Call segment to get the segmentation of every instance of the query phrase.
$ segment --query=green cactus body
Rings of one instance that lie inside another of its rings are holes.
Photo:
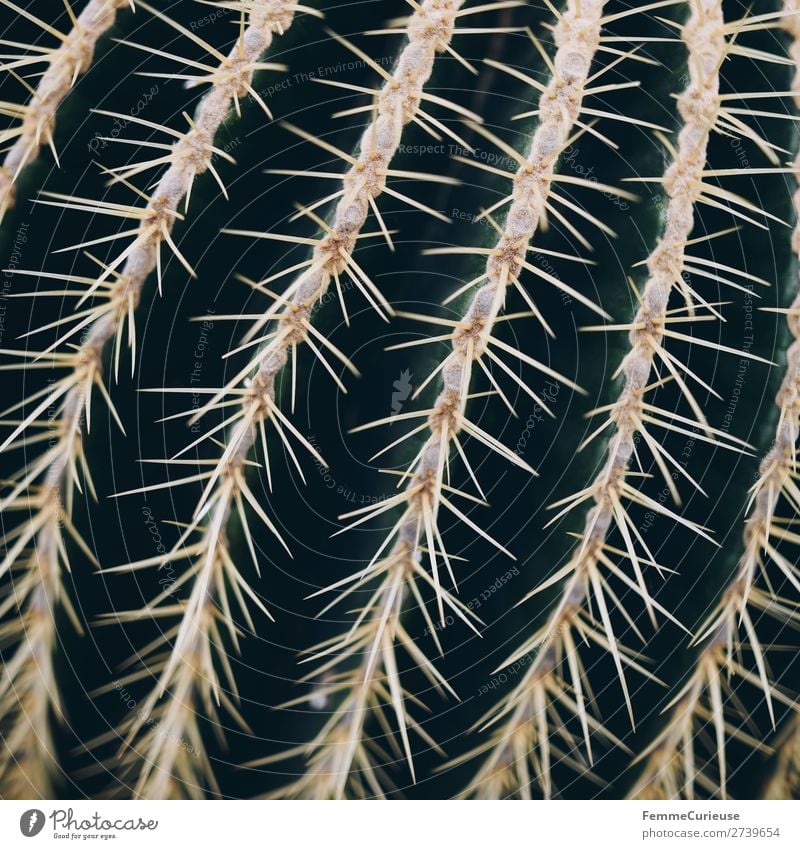
[[[55,13],[47,2],[0,0],[3,161],[0,165],[0,344],[3,373],[0,601],[0,795],[4,798],[482,798],[788,799],[798,797],[797,669],[800,358],[798,334],[800,2],[673,0],[632,5],[610,0],[376,3],[320,9],[282,0],[206,3],[76,2]]]

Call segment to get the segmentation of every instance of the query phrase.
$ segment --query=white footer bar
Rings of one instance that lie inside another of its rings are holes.
[[[282,802],[266,801],[165,802],[133,801],[18,802],[2,801],[0,805],[0,848],[79,844],[177,849],[242,849],[290,846],[300,849],[491,849],[581,849],[627,849],[631,847],[678,849],[737,847],[767,849],[800,848],[800,802],[640,802],[636,801],[476,802],[412,801],[388,802]]]

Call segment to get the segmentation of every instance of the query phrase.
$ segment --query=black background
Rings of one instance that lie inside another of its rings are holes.
[[[125,439],[97,402],[87,446],[100,502],[77,500],[76,521],[106,568],[156,554],[148,516],[152,514],[164,546],[177,538],[170,520],[186,520],[199,493],[193,486],[112,500],[110,494],[190,472],[137,461],[169,456],[188,442],[184,425],[155,420],[187,407],[187,396],[141,393],[141,388],[189,386],[203,327],[189,317],[263,310],[268,303],[233,276],[263,277],[306,257],[307,248],[220,234],[222,226],[313,236],[314,224],[290,220],[296,202],[311,202],[334,190],[331,181],[267,175],[266,168],[339,170],[343,165],[279,125],[284,118],[348,151],[357,143],[365,115],[333,119],[330,113],[366,102],[364,97],[304,80],[309,72],[374,88],[379,77],[325,33],[324,26],[349,37],[389,68],[403,41],[397,36],[365,36],[409,7],[394,1],[326,4],[324,22],[302,14],[267,56],[290,67],[288,72],[260,72],[255,81],[276,118],[270,122],[252,101],[227,123],[216,140],[237,162],[215,162],[230,195],[226,201],[210,174],[195,181],[188,218],[175,227],[175,240],[199,275],[194,282],[167,251],[162,297],[150,280],[137,315],[139,360],[132,380],[127,358],[112,395],[128,431]],[[266,533],[257,535],[263,577],[247,573],[278,622],[273,624],[256,612],[257,634],[249,634],[233,664],[252,738],[221,714],[227,749],[208,732],[204,740],[225,796],[250,797],[278,788],[303,765],[297,760],[269,770],[242,770],[238,764],[309,740],[329,710],[276,708],[303,693],[297,653],[350,626],[352,603],[315,618],[322,603],[304,598],[369,561],[392,517],[331,539],[339,515],[394,486],[367,459],[404,425],[349,436],[349,428],[390,414],[394,382],[408,369],[415,387],[447,351],[440,345],[385,353],[383,348],[431,330],[408,320],[380,321],[355,291],[348,293],[351,326],[346,328],[334,299],[317,313],[318,327],[360,367],[362,379],[342,375],[350,392],[343,396],[308,350],[301,354],[295,424],[313,437],[331,467],[326,476],[305,456],[306,487],[274,452],[274,493],[256,475],[253,485],[293,551],[291,560]],[[589,389],[587,398],[560,387],[553,409],[557,418],[538,423],[523,437],[534,402],[504,381],[519,415],[513,419],[498,398],[472,401],[469,416],[512,448],[526,438],[523,456],[541,475],[536,480],[473,444],[467,449],[492,505],[469,513],[519,558],[513,564],[459,523],[443,523],[448,549],[469,560],[459,564],[460,596],[478,598],[512,567],[517,570],[477,611],[486,624],[480,639],[457,623],[440,635],[447,654],[438,663],[462,701],[442,701],[406,657],[402,681],[432,710],[424,727],[454,757],[480,740],[470,729],[505,687],[479,695],[498,664],[546,617],[554,592],[515,606],[529,590],[566,562],[581,511],[544,530],[548,504],[586,486],[603,457],[601,439],[578,455],[575,449],[595,426],[584,413],[614,397],[612,374],[627,347],[625,333],[578,333],[595,316],[530,276],[526,283],[558,338],[550,341],[533,319],[503,325],[500,334]],[[30,270],[91,273],[94,266],[77,251],[53,255],[57,249],[130,226],[112,219],[31,204],[39,189],[138,204],[125,187],[106,188],[96,162],[109,167],[144,159],[149,151],[98,141],[114,124],[90,109],[108,109],[181,129],[200,92],[174,81],[136,76],[136,72],[183,71],[181,64],[135,50],[106,37],[90,72],[78,82],[58,116],[56,139],[61,168],[46,150],[20,181],[20,202],[1,224],[0,263]],[[356,258],[397,309],[454,316],[459,305],[435,306],[479,268],[482,258],[422,256],[422,248],[440,245],[485,246],[495,237],[489,227],[462,219],[501,198],[505,180],[454,161],[447,153],[405,154],[395,160],[396,167],[459,177],[458,188],[409,181],[397,187],[453,218],[447,225],[386,196],[378,202],[389,226],[397,229],[395,254],[379,238],[361,243]],[[719,549],[662,516],[646,532],[658,560],[678,572],[667,581],[647,575],[657,598],[691,628],[698,625],[733,571],[741,546],[741,517],[758,461],[696,442],[688,468],[709,497],[683,489],[685,515],[714,529]],[[59,734],[63,797],[130,791],[115,785],[114,747],[90,754],[77,745],[114,727],[127,711],[115,692],[92,700],[87,693],[117,678],[119,664],[155,636],[157,624],[90,629],[81,640],[64,621],[57,666],[70,720]],[[654,245],[660,228],[658,184],[635,185],[642,201],[625,209],[600,193],[570,186],[570,195],[619,233],[613,240],[578,218],[572,220],[593,244],[596,267],[551,260],[559,276],[603,306],[620,323],[636,309],[625,276],[644,284],[640,262]],[[520,67],[545,80],[547,69],[523,32],[458,37],[455,47],[481,70],[475,78],[449,55],[439,58],[429,90],[478,112],[490,129],[522,151],[534,123],[511,118],[536,106],[533,89],[480,63],[486,55]],[[636,751],[664,724],[660,714],[694,657],[681,630],[663,622],[644,648],[669,690],[629,675],[639,728],[631,733],[610,657],[586,651],[587,665],[601,712],[609,727]],[[662,63],[660,68],[628,61],[603,80],[642,79],[641,89],[604,95],[608,108],[675,129],[674,93],[685,85],[685,51],[657,16],[681,21],[685,10],[678,6],[616,22],[614,33],[647,37],[640,52]],[[771,224],[768,233],[751,227],[693,249],[771,281],[753,306],[788,305],[796,278],[787,228]],[[588,134],[580,137],[574,162],[604,182],[662,174],[669,156],[649,131],[606,120],[598,127],[620,145],[613,151]],[[87,624],[108,611],[135,609],[160,590],[156,570],[100,577],[77,549],[67,587]],[[753,361],[746,370],[730,431],[764,452],[777,419],[773,399],[781,372]],[[670,343],[724,399],[698,394],[712,424],[720,424],[736,389],[739,357]],[[476,765],[435,772],[442,759],[416,740],[417,785],[411,786],[403,762],[390,768],[404,797],[448,798],[463,788]],[[636,774],[624,752],[599,749],[596,770],[609,785],[605,790],[557,767],[556,784],[565,797],[622,796]],[[144,11],[122,11],[111,35],[203,60],[203,49]],[[789,90],[793,69],[734,57],[723,68],[723,91]],[[240,367],[241,358],[220,359],[247,326],[215,320],[205,339],[201,384],[214,387]],[[702,335],[739,348],[745,336],[744,295],[697,280],[704,298],[728,301],[725,324],[696,325]],[[741,176],[725,184],[790,221],[791,176]],[[2,348],[23,345],[15,338],[72,305],[7,298]],[[732,796],[757,797],[766,767],[764,756],[734,745],[730,750]],[[548,10],[537,2],[467,20],[467,25],[531,26],[549,48]],[[780,315],[755,312],[752,352],[783,364],[788,335]],[[717,169],[767,165],[752,142],[716,136],[709,157]],[[0,6],[0,33],[7,39],[53,43],[8,9]],[[233,12],[195,31],[220,50],[230,47],[238,27]],[[24,377],[3,371],[3,396],[9,404],[47,378],[41,370]],[[589,255],[555,221],[535,242],[545,248]],[[213,11],[212,7],[184,0],[161,7],[187,27]],[[790,691],[797,691],[798,677],[793,651],[774,652],[773,672]],[[25,6],[62,29],[68,22],[59,0],[38,0]],[[764,736],[771,733],[762,698],[744,686],[740,695]],[[794,150],[791,121],[758,120],[769,139]],[[419,612],[410,611],[406,627],[428,653],[436,651]],[[731,217],[702,209],[696,235],[731,226]],[[745,37],[745,43],[781,52],[786,36],[767,32]],[[4,276],[4,296],[50,284]],[[766,620],[758,625],[765,642],[795,643]],[[413,124],[403,138],[408,146],[437,143]],[[18,81],[0,78],[4,101],[25,97]],[[131,122],[119,135],[128,139],[163,139]],[[413,441],[389,456],[393,468],[417,453]],[[452,122],[480,151],[498,153],[488,142]],[[546,379],[524,365],[519,372],[540,392]],[[95,756],[108,756],[107,768],[84,774]],[[681,405],[674,389],[663,389],[660,404]],[[642,487],[656,498],[663,485],[657,475]],[[744,5],[725,3],[728,20],[743,14]],[[687,441],[678,435],[665,441],[679,455]],[[753,14],[778,8],[775,2],[755,2]],[[622,620],[615,625],[629,645],[637,646]],[[154,182],[150,171],[135,180],[142,189]],[[140,698],[147,692],[147,681],[128,688]],[[7,459],[6,472],[22,464],[16,455]],[[434,106],[438,118],[451,124],[453,116]],[[128,242],[106,246],[109,259]],[[508,309],[526,308],[512,293]],[[642,613],[639,599],[629,597],[631,611]],[[479,372],[474,389],[489,388]],[[792,112],[787,99],[774,108]]]

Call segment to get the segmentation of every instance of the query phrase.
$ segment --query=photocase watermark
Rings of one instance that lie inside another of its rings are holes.
[[[21,261],[22,255],[22,248],[28,240],[28,223],[22,222],[16,231],[11,253],[4,269],[2,282],[0,286],[0,342],[2,342],[5,332],[5,325],[8,299],[10,294],[12,278]]]
[[[511,580],[520,574],[518,567],[512,566],[509,570],[497,577],[495,581],[475,596],[468,602],[464,602],[464,606],[470,611],[474,611],[478,609]],[[455,621],[455,617],[452,613],[446,615],[443,624],[441,620],[435,622],[432,630],[429,625],[422,633],[422,637],[430,634],[439,632],[444,628],[453,625]]]
[[[531,663],[533,659],[530,654],[526,654],[513,663],[505,670],[498,673],[478,689],[477,695],[482,696],[495,689],[499,686],[503,686],[516,676],[523,669]]]
[[[727,432],[732,424],[751,361],[748,355],[754,342],[753,307],[753,285],[748,283],[745,287],[746,291],[744,301],[741,308],[743,312],[743,333],[741,349],[743,356],[739,359],[738,371],[720,430]]]
[[[104,817],[97,811],[86,818],[82,815],[76,816],[74,808],[55,809],[47,815],[40,809],[29,809],[22,814],[19,822],[20,832],[27,837],[34,837],[42,832],[49,818],[50,830],[54,839],[82,840],[93,839],[109,840],[117,837],[116,832],[147,831],[155,831],[159,825],[159,821],[155,819],[143,819],[142,816],[111,819]]]
[[[730,141],[730,145],[733,149],[737,157],[740,166],[745,169],[750,167],[750,162],[747,149],[742,144],[741,138],[733,137]]]
[[[200,758],[199,750],[179,736],[159,727],[159,722],[149,713],[140,708],[137,701],[119,680],[113,685],[121,700],[128,710],[135,711],[138,718],[143,724],[152,728],[155,735],[182,747],[186,752],[195,758]]]
[[[280,92],[311,81],[332,77],[345,73],[372,67],[372,64],[360,59],[339,62],[331,65],[319,66],[315,69],[304,71],[299,71],[291,75],[275,80],[269,85],[262,89],[260,93],[262,97],[269,98]],[[396,56],[385,56],[383,57],[376,57],[371,61],[383,67],[393,67],[396,60]]]
[[[329,490],[334,491],[349,503],[366,505],[376,504],[387,499],[386,494],[372,495],[361,492],[338,482],[331,472],[329,468],[322,464],[317,458],[313,458],[323,486]],[[320,450],[316,437],[312,434],[307,437],[308,441],[315,449]]]
[[[196,344],[193,350],[193,368],[189,378],[189,385],[194,390],[191,394],[191,402],[192,410],[196,411],[200,408],[201,398],[201,392],[195,387],[200,387],[202,375],[204,357],[209,345],[209,336],[214,327],[214,321],[205,318],[202,323]],[[193,435],[201,432],[202,426],[200,422],[194,422],[189,429]],[[209,308],[206,314],[214,316],[214,310]]]
[[[518,439],[514,451],[517,456],[522,456],[525,452],[533,432],[538,424],[545,421],[545,413],[544,409],[540,403],[536,402],[532,411],[529,415],[526,421],[525,426]],[[555,404],[560,390],[560,386],[556,381],[547,380],[542,390],[536,394],[546,403]]]
[[[479,147],[467,148],[455,142],[447,143],[442,142],[426,144],[398,144],[398,153],[415,156],[446,155],[468,159],[511,173],[516,173],[519,168],[519,160],[507,154]],[[569,145],[563,150],[560,160],[561,167],[567,167],[578,177],[595,185],[599,182],[594,173],[594,165],[588,167],[579,162],[580,149],[574,145]],[[612,191],[603,189],[602,195],[623,211],[628,211],[631,207],[629,202]],[[454,211],[452,217],[464,220],[473,220],[470,215]]]
[[[390,422],[390,427],[403,408],[404,404],[410,396],[413,390],[413,385],[411,381],[413,375],[409,369],[404,369],[401,373],[398,379],[393,382],[393,390],[391,398],[391,405],[392,419]]]
[[[23,835],[27,837],[33,837],[40,833],[45,824],[45,815],[40,809],[29,809],[22,814],[20,818],[20,830]]]
[[[61,437],[61,430],[59,426],[59,417],[61,408],[58,399],[51,402],[48,406],[45,413],[47,422],[47,429],[50,434],[48,441],[48,448],[52,450],[56,447]],[[47,386],[51,388],[55,386],[56,378],[52,377],[47,377]],[[83,424],[83,412],[79,421],[81,429]]]
[[[151,509],[145,505],[142,508],[142,514],[145,520],[146,527],[151,536],[157,552],[160,556],[166,554],[167,549],[162,540],[158,523],[153,516]],[[159,569],[159,578],[158,583],[162,589],[172,595],[175,588],[176,578],[174,567],[172,562],[168,562]]]
[[[568,167],[580,178],[592,183],[598,183],[597,177],[594,174],[594,165],[587,167],[578,162],[579,150],[575,145],[569,145],[563,150],[560,160],[561,167]],[[603,197],[610,201],[622,211],[626,211],[630,210],[630,203],[612,191],[602,191]]]
[[[749,283],[746,287],[745,299],[741,308],[744,314],[741,350],[743,355],[740,359],[737,373],[723,420],[719,427],[720,432],[728,432],[735,417],[737,407],[746,379],[750,364],[748,354],[754,342],[753,325],[753,286]],[[695,435],[700,433],[699,428],[692,428],[692,435],[687,440],[680,455],[675,460],[682,470],[687,468],[696,443]],[[659,514],[656,510],[652,510],[645,513],[639,529],[642,534],[646,533],[654,524]],[[665,485],[655,499],[661,507],[671,496],[671,488]],[[677,468],[671,472],[672,481],[676,481],[683,475]],[[640,441],[637,433],[636,446]]]
[[[495,233],[495,227],[489,217],[480,213],[453,207],[450,213],[452,219],[458,221],[465,221],[482,226]],[[556,269],[545,254],[536,251],[536,247],[532,246],[529,262],[535,263],[544,273],[555,281],[560,281],[561,279]],[[566,307],[571,307],[573,300],[568,291],[558,288],[562,304]]]
[[[696,441],[695,437],[691,436],[687,440],[682,451],[680,456],[676,461],[683,470],[688,466]],[[653,525],[659,515],[664,515],[655,510],[651,510],[644,514],[642,522],[639,528],[640,534],[645,534]],[[662,507],[673,494],[669,486],[665,485],[654,500]],[[675,481],[682,476],[678,470],[674,470],[671,474],[672,480]],[[638,433],[635,443],[638,447]],[[699,429],[695,429],[693,433],[699,433]]]
[[[339,301],[339,293],[336,287],[329,287],[318,299],[311,308],[311,317],[315,316],[318,311],[332,301]],[[343,295],[353,289],[355,285],[351,279],[340,280],[340,288]]]
[[[193,32],[216,23],[219,19],[228,16],[233,11],[233,7],[218,7],[208,14],[189,23],[189,27]]]
[[[154,84],[149,90],[143,93],[129,113],[130,119],[113,118],[113,128],[106,134],[96,133],[89,143],[88,148],[91,153],[95,153],[106,148],[110,141],[114,141],[118,138],[131,122],[131,119],[139,116],[159,93],[159,84]]]
[[[516,159],[506,154],[478,147],[468,148],[455,142],[443,143],[419,144],[398,144],[398,153],[415,156],[436,155],[442,155],[457,156],[474,160],[512,173],[516,172],[519,163]]]
[[[225,144],[218,144],[214,146],[219,150],[212,151],[210,158],[211,163],[214,164],[218,161],[221,155],[220,151],[225,154],[229,155],[242,145],[243,139],[239,136],[235,136],[227,141]]]
[[[450,215],[453,220],[460,221],[465,221],[486,227],[488,229],[495,231],[488,216],[483,216],[479,213],[475,213],[467,210],[464,210],[454,207],[451,211]]]

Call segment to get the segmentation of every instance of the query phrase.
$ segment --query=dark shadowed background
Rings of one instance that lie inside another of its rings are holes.
[[[210,174],[195,181],[188,218],[175,227],[175,241],[198,273],[195,281],[167,251],[162,296],[151,279],[137,314],[139,359],[132,379],[127,354],[112,396],[128,432],[122,436],[98,400],[87,447],[100,501],[78,500],[75,519],[105,567],[155,555],[174,542],[200,491],[192,486],[115,499],[110,494],[188,474],[190,469],[140,464],[139,458],[167,458],[194,438],[180,420],[160,425],[156,420],[191,406],[191,395],[142,393],[143,388],[219,386],[245,364],[241,356],[221,359],[247,327],[215,316],[262,311],[269,302],[234,276],[259,279],[307,257],[307,247],[219,234],[223,226],[313,236],[317,227],[306,219],[291,221],[297,202],[311,203],[334,190],[330,180],[265,175],[265,169],[342,170],[343,164],[280,126],[285,119],[347,151],[354,147],[369,115],[331,118],[333,112],[367,103],[365,96],[318,84],[312,77],[377,87],[380,76],[325,32],[325,25],[355,42],[389,70],[402,39],[366,33],[409,11],[401,0],[319,4],[326,22],[302,15],[267,57],[290,66],[288,72],[262,72],[255,81],[275,120],[249,100],[216,140],[237,162],[215,162],[229,194],[227,201]],[[350,427],[421,406],[437,391],[435,381],[417,402],[409,396],[446,352],[444,344],[384,353],[385,346],[413,338],[432,328],[399,317],[386,325],[352,288],[347,294],[350,328],[332,297],[316,314],[319,329],[354,360],[363,377],[343,376],[349,392],[344,396],[309,351],[300,352],[296,423],[331,464],[327,471],[302,455],[305,486],[276,445],[272,459],[273,493],[257,474],[252,483],[293,551],[290,559],[266,532],[256,536],[263,573],[256,578],[243,551],[242,565],[277,622],[253,612],[256,627],[232,661],[251,737],[221,713],[225,748],[209,727],[203,737],[226,797],[251,797],[277,788],[303,766],[297,759],[269,769],[245,770],[238,765],[309,740],[336,704],[282,710],[279,705],[308,691],[298,654],[348,627],[359,598],[317,617],[326,600],[305,597],[367,563],[393,521],[392,516],[333,538],[339,515],[389,493],[395,483],[367,458],[403,432],[404,423],[348,436]],[[595,426],[584,414],[614,397],[613,373],[627,347],[625,333],[579,333],[597,317],[530,274],[525,282],[557,337],[550,340],[533,318],[504,324],[499,334],[588,389],[584,398],[522,364],[519,372],[536,392],[550,392],[555,419],[541,416],[529,396],[502,382],[518,413],[515,419],[497,397],[472,401],[469,415],[538,469],[537,480],[473,443],[466,448],[492,506],[470,508],[470,516],[516,555],[511,562],[459,522],[443,521],[447,549],[458,556],[459,593],[486,623],[480,639],[457,621],[440,635],[447,654],[438,663],[461,700],[443,700],[406,657],[405,686],[431,709],[424,727],[452,757],[476,745],[481,733],[470,728],[524,669],[494,670],[544,620],[555,591],[515,606],[531,589],[565,563],[583,518],[580,510],[546,529],[547,505],[587,485],[603,458],[601,439],[579,454],[577,448]],[[144,160],[150,151],[100,140],[100,136],[162,141],[163,136],[137,124],[90,113],[94,107],[181,128],[201,92],[173,80],[139,76],[138,72],[182,72],[184,66],[105,39],[92,70],[78,82],[58,116],[59,169],[47,150],[20,182],[20,202],[3,222],[0,240],[1,267],[42,271],[40,281],[2,273],[0,348],[23,346],[18,336],[73,306],[6,297],[47,285],[46,272],[93,274],[95,266],[79,252],[53,251],[130,226],[128,222],[32,204],[39,189],[138,204],[124,185],[108,189],[99,168]],[[394,234],[395,253],[379,238],[362,241],[355,257],[397,309],[455,317],[463,300],[441,307],[444,297],[480,272],[481,256],[423,256],[422,249],[440,245],[487,246],[496,236],[490,225],[471,220],[508,190],[506,178],[454,161],[455,142],[434,140],[415,124],[407,128],[397,168],[458,177],[458,188],[408,180],[398,188],[449,216],[445,224],[384,195],[378,205]],[[120,664],[156,636],[159,623],[95,628],[99,614],[138,607],[161,591],[157,570],[101,577],[77,549],[67,586],[88,628],[82,639],[64,621],[58,664],[70,718],[60,733],[63,797],[105,794],[115,782],[114,745],[89,754],[80,744],[112,729],[128,709],[116,692],[92,699],[89,692],[117,679]],[[632,513],[659,562],[677,571],[664,582],[653,570],[646,577],[657,598],[691,629],[699,624],[735,567],[741,547],[741,519],[758,461],[673,434],[665,442],[675,455],[689,450],[688,471],[706,489],[706,498],[683,485],[684,515],[713,529],[720,549],[665,518]],[[628,321],[636,305],[626,277],[643,287],[642,261],[659,236],[663,198],[658,184],[630,184],[642,199],[635,204],[571,185],[560,189],[619,234],[615,240],[574,215],[571,220],[594,247],[592,254],[555,220],[534,242],[544,248],[593,258],[595,266],[542,257],[543,267],[598,302],[619,322]],[[757,308],[788,304],[797,281],[788,228],[769,222],[769,230],[745,228],[692,249],[771,282],[740,293],[697,278],[696,287],[708,301],[725,301],[726,324],[696,324],[698,334],[782,363],[787,336],[782,317]],[[536,108],[536,90],[480,62],[491,56],[545,80],[548,71],[524,31],[457,37],[456,48],[481,71],[474,77],[450,55],[440,57],[429,90],[481,114],[488,128],[522,151],[535,124],[512,116]],[[586,651],[598,706],[610,729],[638,751],[663,724],[662,711],[694,656],[685,633],[663,620],[654,636],[637,597],[627,595],[648,642],[644,650],[667,689],[629,674],[639,728],[632,734],[610,656]],[[775,423],[773,400],[781,370],[694,345],[689,363],[721,396],[697,393],[711,423],[765,451]],[[674,93],[685,87],[685,54],[672,29],[653,17],[636,16],[613,25],[615,34],[646,37],[640,52],[661,66],[628,61],[606,75],[605,82],[641,79],[641,88],[607,94],[606,108],[675,129]],[[662,174],[670,156],[650,131],[607,119],[598,127],[620,146],[614,151],[588,133],[575,142],[561,169],[606,183]],[[401,761],[389,768],[404,797],[447,798],[462,789],[476,765],[441,771],[442,758],[416,739],[417,785]],[[635,776],[626,753],[597,746],[596,771],[609,786],[605,789],[557,768],[556,783],[565,797],[622,796]],[[204,60],[203,48],[141,10],[122,12],[111,35]],[[189,0],[158,5],[217,48],[227,49],[237,34],[238,16]],[[723,69],[724,91],[789,90],[792,68],[732,58]],[[776,215],[790,219],[791,176],[740,176],[725,184]],[[709,158],[716,168],[764,167],[767,162],[752,141],[715,136]],[[759,794],[764,756],[731,747],[731,795],[742,798]],[[551,49],[547,7],[533,2],[479,19],[502,27],[531,27]],[[435,115],[476,146],[475,161],[510,170],[500,151],[434,104]],[[44,383],[46,370],[24,375],[2,371],[4,407]],[[44,41],[34,26],[1,7],[0,35],[6,39]],[[794,650],[771,655],[776,677],[794,693],[800,684]],[[68,19],[59,0],[38,0],[24,5],[64,29]],[[762,735],[769,734],[769,716],[753,687],[740,693]],[[696,236],[731,227],[730,215],[699,209]],[[792,122],[763,120],[768,139],[794,150]],[[405,627],[429,654],[436,651],[420,613],[412,612]],[[758,625],[764,641],[791,647],[797,639],[766,620]],[[414,439],[382,459],[389,468],[402,468],[418,451]],[[25,96],[19,81],[5,75],[0,100],[15,101]],[[784,35],[766,32],[747,37],[747,43],[776,50]],[[127,241],[97,247],[100,257],[113,260]],[[661,406],[682,405],[669,385],[659,392]],[[664,483],[655,475],[641,486],[658,499]],[[622,619],[614,623],[626,644],[638,644]],[[676,5],[655,14],[680,21],[685,9]],[[779,7],[772,0],[752,4],[753,15]],[[744,3],[725,4],[729,20],[744,13]],[[526,309],[518,294],[509,294],[508,310]],[[126,688],[142,699],[152,680]],[[150,171],[134,180],[144,190],[154,181]],[[214,455],[214,445],[196,449],[197,457]],[[95,757],[108,757],[105,768],[91,770]],[[478,371],[475,391],[490,387]],[[3,457],[6,472],[22,463]]]

